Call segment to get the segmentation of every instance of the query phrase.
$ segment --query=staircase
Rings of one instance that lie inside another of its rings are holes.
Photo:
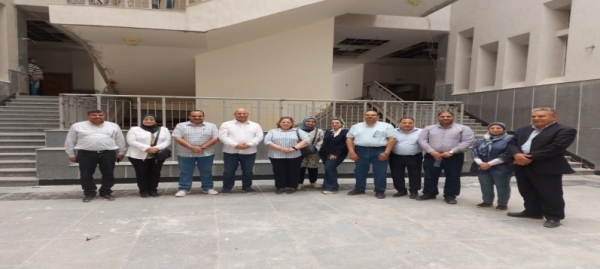
[[[58,97],[32,96],[19,96],[14,99],[9,100],[5,106],[0,106],[0,186],[31,186],[38,185],[38,180],[36,176],[36,149],[41,148],[45,146],[45,135],[44,130],[49,129],[55,129],[59,127],[59,108]]]

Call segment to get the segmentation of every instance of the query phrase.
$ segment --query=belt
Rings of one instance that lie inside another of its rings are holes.
[[[356,147],[371,148],[378,149],[382,148],[386,148],[386,146],[362,146],[356,145]]]
[[[97,151],[83,150],[77,150],[79,151],[91,153],[96,153],[98,154],[110,152],[115,152],[115,150],[101,150]]]

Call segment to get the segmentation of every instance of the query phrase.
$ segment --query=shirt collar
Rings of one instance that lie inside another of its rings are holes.
[[[404,134],[409,134],[414,132],[417,131],[418,128],[414,128],[410,131],[408,132],[410,133],[404,133],[400,128],[396,128],[397,132]]]
[[[191,121],[188,121],[187,124],[191,126],[205,126],[205,123],[204,122],[198,125],[193,124]]]
[[[531,126],[534,130],[541,131],[556,123],[556,121],[553,122],[547,125],[540,129],[536,128],[535,125],[531,125]]]

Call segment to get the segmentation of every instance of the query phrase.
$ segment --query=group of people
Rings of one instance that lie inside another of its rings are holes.
[[[389,165],[395,190],[393,197],[407,196],[418,201],[433,200],[439,194],[438,183],[442,170],[445,176],[443,195],[446,204],[456,204],[461,188],[460,177],[466,153],[470,149],[473,160],[470,171],[479,177],[483,200],[477,207],[485,208],[493,206],[495,197],[494,186],[498,195],[496,210],[507,210],[511,191],[510,180],[514,171],[519,191],[524,199],[525,211],[511,212],[507,216],[540,219],[546,217],[545,227],[558,227],[564,216],[565,204],[562,191],[562,175],[573,172],[564,157],[565,151],[575,139],[576,129],[556,123],[557,115],[553,108],[541,107],[532,110],[532,125],[518,129],[514,136],[508,135],[505,124],[499,121],[489,124],[487,133],[473,144],[475,134],[469,127],[454,122],[455,116],[451,111],[442,111],[437,114],[438,123],[421,129],[415,127],[415,119],[408,117],[400,119],[396,128],[379,120],[379,113],[371,110],[364,112],[364,121],[345,129],[343,118],[331,119],[331,129],[325,130],[317,128],[316,117],[305,117],[298,128],[294,128],[294,120],[290,117],[280,117],[276,127],[264,134],[260,125],[248,120],[249,112],[243,108],[236,109],[233,114],[235,119],[223,123],[218,129],[215,124],[204,121],[204,112],[199,110],[189,111],[189,121],[177,124],[171,136],[167,128],[158,126],[153,115],[144,116],[141,126],[131,128],[125,139],[118,125],[104,121],[104,113],[99,110],[88,111],[88,120],[74,124],[68,132],[65,147],[70,161],[79,163],[81,184],[84,191],[83,202],[89,202],[95,197],[97,188],[92,177],[98,165],[102,176],[100,196],[108,200],[114,200],[111,189],[114,184],[114,164],[127,156],[135,169],[138,187],[142,197],[159,196],[157,191],[163,160],[156,159],[156,154],[161,150],[169,147],[173,137],[180,171],[179,188],[175,197],[183,197],[190,193],[195,167],[199,169],[202,192],[215,195],[220,193],[213,188],[212,170],[217,142],[222,141],[224,169],[222,195],[232,193],[238,166],[242,169],[242,191],[251,194],[257,193],[252,187],[253,171],[258,146],[262,140],[267,147],[275,182],[276,194],[292,194],[303,187],[307,172],[311,188],[321,188],[322,194],[333,194],[339,191],[337,167],[348,157],[355,162],[355,186],[347,195],[366,194],[368,173],[372,167],[375,197],[384,200],[387,183],[387,169]],[[319,159],[323,164],[325,173],[322,187],[317,184]],[[405,171],[408,171],[408,190],[405,181]],[[312,150],[303,153],[304,147]],[[423,184],[421,180],[422,170],[424,174]],[[423,185],[422,195],[418,193]]]

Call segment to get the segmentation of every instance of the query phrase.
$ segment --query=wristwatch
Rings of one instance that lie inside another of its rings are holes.
[[[451,151],[448,152],[453,155],[454,153],[455,152],[451,150]]]
[[[390,153],[389,151],[384,151],[383,153],[387,155],[391,154]]]

